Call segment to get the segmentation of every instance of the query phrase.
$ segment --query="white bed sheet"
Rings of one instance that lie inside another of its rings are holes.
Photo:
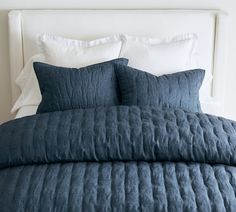
[[[36,113],[38,106],[23,106],[25,107],[21,107],[18,111],[15,117],[15,119],[24,117],[36,114]]]

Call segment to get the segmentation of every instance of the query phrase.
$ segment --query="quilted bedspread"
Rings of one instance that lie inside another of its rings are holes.
[[[0,212],[66,211],[70,212],[79,211],[182,211],[214,211],[236,211],[236,122],[206,114],[185,112],[181,110],[173,110],[164,108],[115,106],[116,107],[73,110],[41,114],[10,121],[0,126]]]

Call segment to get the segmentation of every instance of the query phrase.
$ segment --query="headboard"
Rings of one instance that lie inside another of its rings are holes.
[[[204,111],[216,114],[222,114],[221,102],[224,94],[224,74],[226,54],[226,14],[220,11],[214,10],[154,10],[149,10],[22,10],[10,11],[9,16],[10,50],[11,76],[12,92],[12,101],[15,102],[20,93],[19,88],[15,85],[15,80],[19,74],[27,60],[39,51],[36,46],[36,36],[41,33],[45,32],[63,36],[70,38],[75,38],[88,40],[113,34],[118,34],[123,33],[133,35],[152,37],[161,37],[172,36],[185,33],[193,33],[197,34],[199,39],[198,46],[198,58],[201,68],[205,69],[213,74],[213,78],[212,87],[210,91],[212,98],[205,107]]]

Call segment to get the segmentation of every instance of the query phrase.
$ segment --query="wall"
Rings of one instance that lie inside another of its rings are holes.
[[[235,0],[200,0],[196,1],[182,0],[123,0],[116,1],[106,0],[38,0],[34,1],[30,0],[1,0],[0,3],[0,123],[12,118],[12,115],[10,115],[11,101],[9,66],[8,32],[7,21],[7,14],[9,10],[16,9],[65,9],[63,8],[72,9],[102,9],[111,8],[124,9],[128,9],[169,8],[194,9],[219,9],[227,11],[229,14],[229,35],[228,66],[224,71],[227,76],[227,82],[226,93],[224,103],[225,116],[236,120],[236,93],[236,85],[235,81],[236,77],[236,70],[233,69],[236,67],[236,25],[236,4]]]

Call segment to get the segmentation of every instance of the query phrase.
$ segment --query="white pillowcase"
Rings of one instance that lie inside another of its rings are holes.
[[[41,101],[41,94],[36,76],[33,67],[33,62],[37,61],[46,63],[58,66],[78,68],[84,67],[90,65],[107,61],[118,58],[121,50],[122,42],[120,36],[116,35],[90,41],[73,40],[47,34],[43,34],[38,37],[38,43],[41,54],[33,56],[26,64],[24,68],[19,76],[16,81],[16,83],[20,88],[22,92],[16,102],[11,111],[13,113],[23,106],[38,106]]]
[[[123,57],[129,59],[129,66],[142,70],[146,71],[155,75],[158,76],[196,68],[200,68],[197,62],[197,55],[196,50],[198,37],[194,34],[184,34],[186,35],[181,35],[170,38],[161,39],[159,38],[151,38],[139,37],[127,35],[122,35],[123,45],[121,51],[120,57]],[[210,95],[209,93],[211,84],[212,76],[207,73],[204,80],[202,87],[200,91],[200,99],[207,99]]]
[[[118,58],[121,50],[122,43],[121,39],[119,35],[115,35],[103,38],[90,41],[85,41],[68,39],[61,37],[47,34],[43,34],[38,37],[38,45],[43,55],[45,55],[45,59],[47,63],[57,66],[79,68],[98,63],[107,61]]]
[[[137,37],[126,35],[122,35],[123,44],[120,56],[129,59],[129,66],[139,69],[144,70],[155,75],[159,76],[164,74],[177,72],[181,70],[183,71],[191,68],[197,65],[194,59],[195,49],[197,41],[197,36],[192,34],[190,35],[183,35],[172,38],[161,39],[157,38],[151,38]]]
[[[22,107],[18,110],[16,115],[15,118],[16,119],[24,117],[29,116],[36,114],[36,112],[38,108],[38,106],[24,106]]]
[[[27,106],[38,106],[41,101],[41,94],[38,83],[33,67],[33,63],[37,61],[40,62],[45,62],[45,57],[41,54],[39,54],[34,56],[28,61],[18,77],[15,82],[19,87],[21,90],[21,94],[18,98],[11,111],[13,113],[14,113],[19,109],[22,107]]]

